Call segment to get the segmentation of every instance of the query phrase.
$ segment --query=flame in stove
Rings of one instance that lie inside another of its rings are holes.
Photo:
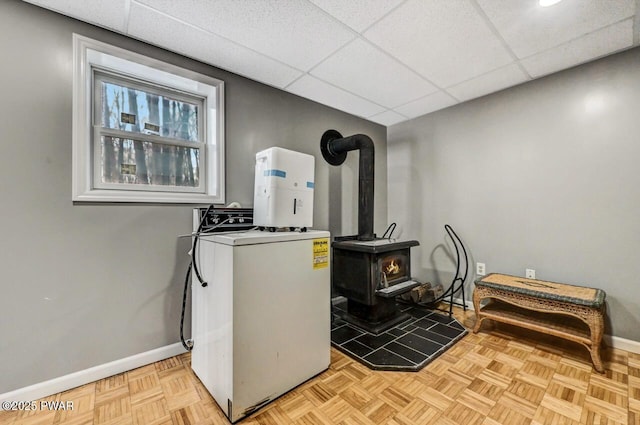
[[[396,274],[400,271],[400,267],[399,266],[395,261],[395,259],[393,259],[385,268],[385,274]]]

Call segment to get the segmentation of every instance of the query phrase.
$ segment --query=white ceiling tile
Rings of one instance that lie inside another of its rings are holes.
[[[340,0],[309,0],[339,20],[348,25],[355,30],[359,32],[364,30],[381,18],[399,4],[404,0],[378,0],[374,1],[368,0],[352,0],[348,1]]]
[[[374,25],[364,33],[365,37],[372,41],[422,75],[441,87],[446,87],[482,74],[512,62],[511,56],[470,2],[466,1],[436,0],[410,0]]]
[[[574,66],[584,62],[633,46],[633,19],[629,19],[557,47],[522,60],[521,63],[534,78]]]
[[[477,0],[480,6],[516,55],[521,58],[543,51],[622,20],[631,16],[635,13],[635,0],[565,0],[555,5],[548,7],[540,7],[537,1],[489,0]]]
[[[446,107],[458,100],[467,100],[582,63],[631,47],[638,44],[636,13],[640,0],[565,0],[552,7],[540,8],[537,0],[177,0],[24,0],[41,7],[133,37],[272,86],[281,88],[358,116],[373,116],[386,125]],[[514,53],[519,59],[520,68],[514,64]]]
[[[393,111],[389,110],[367,118],[368,120],[387,126],[395,124],[407,120],[407,118]]]
[[[286,90],[292,93],[355,115],[366,117],[382,112],[386,108],[375,104],[315,78],[309,75],[305,75],[288,86]]]
[[[126,9],[125,5],[127,0],[114,0],[110,1],[96,0],[86,0],[82,1],[74,0],[24,0],[30,3],[70,16],[74,18],[123,33],[125,32],[126,18]]]
[[[439,91],[407,104],[394,108],[394,111],[408,117],[413,118],[427,114],[447,107],[458,103],[458,101],[443,91]]]
[[[436,91],[435,87],[387,55],[361,39],[357,39],[337,52],[310,72],[311,74],[334,85],[389,108],[402,104]]]
[[[521,83],[530,79],[521,69],[517,64],[511,64],[506,66],[469,80],[446,89],[446,91],[461,101],[464,101],[479,97]]]
[[[298,69],[306,71],[354,38],[356,34],[350,29],[333,19],[306,0],[262,0],[258,1],[216,0],[218,1],[202,0],[176,1],[172,0],[140,0],[140,2],[203,29],[234,41]]]
[[[130,12],[128,35],[165,48],[181,54],[276,87],[284,87],[300,76],[301,72],[246,48],[235,44],[218,36],[214,35],[172,19],[149,8],[132,2]]]

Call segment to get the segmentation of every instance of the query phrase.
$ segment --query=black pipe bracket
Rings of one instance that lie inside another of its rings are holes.
[[[332,141],[338,139],[342,139],[343,137],[338,131],[334,130],[326,130],[322,136],[320,146],[323,157],[327,162],[331,165],[337,166],[342,164],[346,159],[348,152],[335,153],[332,149]]]

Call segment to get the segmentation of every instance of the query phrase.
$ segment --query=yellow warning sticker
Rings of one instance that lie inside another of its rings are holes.
[[[329,238],[321,238],[319,239],[313,239],[313,269],[317,269],[326,268],[329,262]]]

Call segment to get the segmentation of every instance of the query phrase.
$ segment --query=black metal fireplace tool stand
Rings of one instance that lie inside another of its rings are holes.
[[[444,228],[454,245],[456,256],[456,272],[449,287],[444,293],[428,303],[418,304],[428,308],[434,309],[445,312],[452,316],[453,312],[453,305],[461,306],[465,312],[467,310],[464,285],[467,279],[469,267],[467,251],[461,240],[449,224],[445,224]],[[449,306],[448,310],[438,309],[438,304],[443,301],[448,302]],[[454,301],[454,297],[457,293],[461,293],[462,297],[462,302]],[[461,262],[461,250],[465,261]],[[464,263],[464,272],[461,271]]]

